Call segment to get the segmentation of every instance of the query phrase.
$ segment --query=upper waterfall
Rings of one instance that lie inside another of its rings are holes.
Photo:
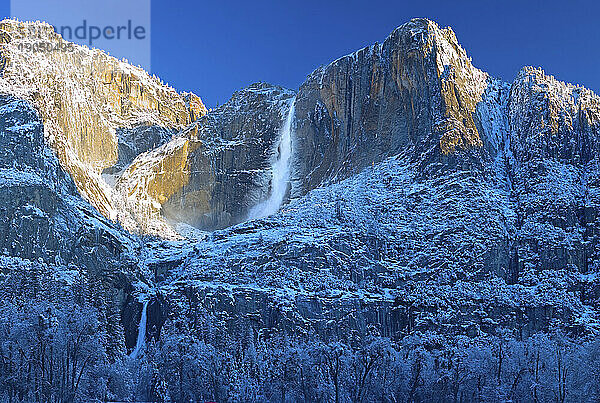
[[[249,213],[249,219],[254,219],[268,216],[278,211],[283,201],[288,188],[291,168],[290,163],[292,151],[292,127],[295,109],[295,97],[291,102],[286,119],[281,129],[277,149],[277,156],[271,168],[272,176],[270,183],[270,195],[267,199],[253,207]]]

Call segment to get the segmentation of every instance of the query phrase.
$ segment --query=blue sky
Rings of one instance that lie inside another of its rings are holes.
[[[414,17],[425,17],[435,20],[442,26],[451,25],[476,66],[506,80],[512,80],[523,65],[540,66],[560,79],[584,85],[598,92],[600,88],[600,5],[592,1],[459,1],[405,1],[355,0],[337,1],[316,0],[294,1],[180,1],[152,0],[152,71],[177,89],[196,92],[211,107],[226,101],[234,91],[257,81],[265,81],[296,89],[312,70],[354,50],[382,40],[396,27]],[[4,14],[8,15],[8,0],[5,5]]]

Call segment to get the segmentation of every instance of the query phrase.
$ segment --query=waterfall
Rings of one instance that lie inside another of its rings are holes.
[[[252,208],[249,213],[249,219],[255,219],[268,216],[278,211],[283,201],[287,191],[290,174],[290,162],[292,151],[292,126],[295,109],[295,99],[293,99],[291,104],[285,121],[281,129],[277,149],[277,157],[271,168],[272,173],[270,195],[268,199],[260,203]]]
[[[143,348],[145,344],[146,329],[147,315],[147,307],[150,300],[146,300],[143,304],[140,321],[138,329],[138,334],[135,348],[129,356],[129,358],[134,359],[138,356],[139,353]]]

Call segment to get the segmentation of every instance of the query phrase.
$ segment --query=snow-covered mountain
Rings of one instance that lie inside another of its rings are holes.
[[[132,147],[127,141],[129,130],[138,132],[131,157],[158,145],[171,137],[161,133],[166,129],[178,131],[207,112],[199,97],[189,93],[180,94],[140,68],[114,58],[101,51],[65,42],[49,24],[20,22],[5,20],[0,23],[2,50],[2,71],[0,85],[2,92],[31,102],[43,117],[46,142],[56,154],[65,170],[69,172],[81,194],[99,211],[109,219],[117,220],[130,230],[137,231],[136,222],[144,220],[126,209],[126,198],[114,190],[115,177],[120,171],[112,168],[116,165],[122,170],[127,158],[123,159],[124,147]],[[160,221],[153,225],[155,233],[168,233],[171,228]]]
[[[61,41],[46,23],[1,22],[0,127],[0,272],[2,357],[23,341],[23,327],[41,335],[21,348],[28,361],[47,362],[55,348],[76,362],[55,368],[69,380],[73,365],[84,385],[62,384],[52,369],[32,370],[41,387],[22,391],[17,386],[28,382],[26,365],[14,358],[1,381],[2,395],[21,400],[59,400],[66,388],[73,400],[107,399],[254,401],[458,401],[577,401],[600,394],[595,371],[599,318],[600,98],[589,90],[558,81],[537,68],[525,67],[511,84],[501,81],[474,67],[450,28],[441,29],[432,21],[417,18],[397,28],[382,44],[375,44],[315,70],[296,92],[261,82],[239,91],[225,104],[209,112],[194,94],[180,94],[140,69],[98,51],[76,46],[70,51],[30,52],[25,45],[40,41]],[[277,213],[256,219],[252,212],[275,193],[283,202]],[[81,351],[70,349],[73,334],[89,335]],[[285,134],[291,137],[290,166],[280,167],[287,157]],[[85,321],[69,323],[73,308]],[[574,365],[589,369],[575,374]]]
[[[138,217],[151,218],[150,223],[165,219],[172,223],[184,223],[200,229],[223,228],[247,219],[250,208],[269,195],[269,170],[276,155],[279,130],[286,117],[294,94],[289,90],[263,83],[257,83],[234,94],[230,101],[192,123],[165,144],[137,157],[117,181],[116,190],[135,205],[129,210],[142,209]],[[144,223],[140,223],[141,229],[148,226]]]

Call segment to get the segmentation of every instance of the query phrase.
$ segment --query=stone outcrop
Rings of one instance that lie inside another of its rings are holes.
[[[119,180],[116,189],[134,200],[147,216],[161,216],[174,223],[183,222],[202,229],[223,228],[245,220],[250,208],[268,196],[271,164],[277,153],[276,147],[280,130],[294,95],[291,91],[275,86],[259,83],[235,93],[229,101],[193,123],[168,143],[136,159]]]
[[[52,34],[21,35],[27,24],[3,23],[2,53],[5,57],[0,89],[30,101],[4,96],[0,102],[0,185],[6,198],[0,200],[0,247],[9,256],[56,265],[73,265],[106,278],[108,303],[121,317],[126,347],[134,347],[141,310],[139,293],[151,295],[146,334],[156,338],[173,317],[200,307],[222,316],[232,332],[253,326],[260,335],[270,332],[314,332],[325,339],[374,330],[395,339],[419,332],[473,337],[510,329],[523,338],[558,324],[572,334],[592,332],[598,321],[600,305],[598,254],[600,100],[591,91],[560,82],[537,69],[525,68],[511,85],[494,79],[474,67],[451,31],[421,18],[399,27],[383,43],[360,50],[312,73],[297,93],[267,84],[255,84],[234,94],[226,104],[205,114],[200,99],[190,94],[179,94],[134,68],[98,52],[77,48],[74,54],[41,55],[27,64],[17,45]],[[244,223],[250,208],[268,196],[279,131],[291,103],[295,101],[292,195],[278,214]],[[170,224],[185,223],[208,231],[194,240],[148,240],[143,244],[78,196],[80,191],[107,217],[116,217],[138,232],[177,237]]]
[[[169,129],[180,129],[207,112],[199,97],[192,94],[180,94],[140,68],[118,60],[101,51],[65,42],[48,24],[20,22],[12,20],[5,20],[0,23],[0,39],[2,67],[0,78],[0,91],[30,101],[40,113],[44,121],[46,140],[57,155],[62,166],[72,177],[82,195],[107,218],[120,220],[126,226],[133,230],[128,212],[120,211],[124,203],[116,198],[111,186],[100,176],[103,170],[123,161],[119,154],[119,140],[116,133],[118,129],[130,130],[138,126],[159,126]]]
[[[476,107],[482,100],[490,79],[487,74],[473,67],[469,59],[450,28],[440,29],[432,20],[416,19],[399,27],[382,43],[365,48],[314,71],[299,89],[296,104],[296,120],[293,194],[299,196],[327,181],[343,179],[367,166],[399,153],[411,153],[415,159],[420,158],[430,162],[445,160],[444,156],[483,146],[482,127],[476,115]]]

